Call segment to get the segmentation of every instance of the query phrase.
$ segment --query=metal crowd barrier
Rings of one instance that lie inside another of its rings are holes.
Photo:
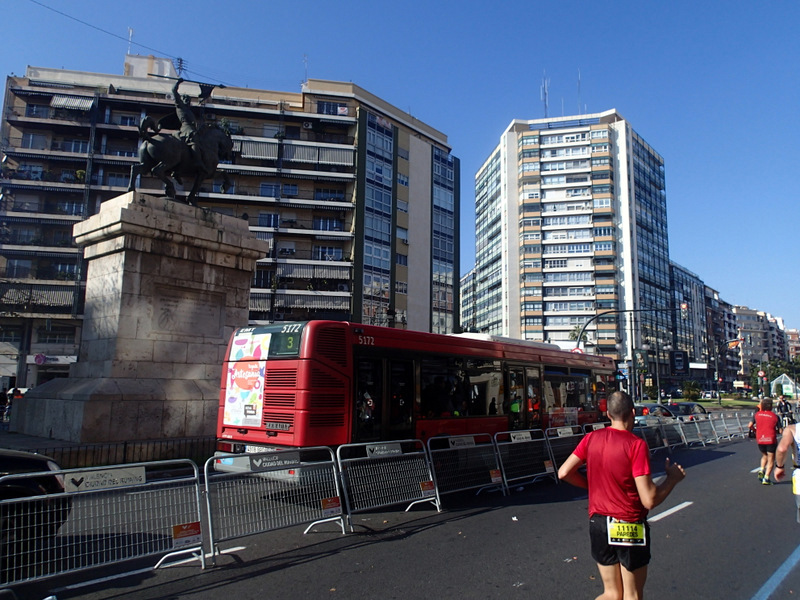
[[[711,419],[706,419],[704,420],[695,420],[690,422],[696,426],[700,437],[704,444],[705,445],[710,443],[717,444],[720,442],[720,437],[717,432]]]
[[[491,435],[479,433],[474,435],[442,436],[430,438],[427,443],[434,481],[439,498],[444,494],[478,488],[478,493],[485,489],[500,489],[505,496],[507,492],[503,480],[497,452]]]
[[[0,478],[0,487],[23,489],[51,483],[54,476],[64,480],[64,492],[0,500],[0,587],[7,585],[160,554],[165,555],[155,564],[156,569],[173,556],[192,553],[205,566],[203,544],[198,466],[188,460],[168,461],[132,463],[121,465],[8,475]]]
[[[666,420],[661,423],[662,436],[665,444],[669,450],[686,444],[682,421],[675,420],[668,421]]]
[[[549,428],[545,431],[545,435],[549,444],[554,463],[554,467],[556,471],[575,449],[580,441],[585,435],[581,426],[578,425]]]
[[[327,447],[307,447],[252,454],[221,454],[206,461],[204,468],[208,519],[209,540],[212,553],[216,556],[219,542],[300,524],[312,523],[307,530],[317,523],[339,520],[343,534],[345,530],[338,475],[332,450]]]
[[[739,412],[735,412],[731,413],[723,413],[722,417],[725,424],[731,437],[735,437],[748,438],[748,431],[747,424],[749,420],[748,418],[743,421]]]
[[[557,481],[557,474],[554,466],[554,462],[548,441],[541,429],[499,432],[494,435],[494,442],[498,452],[504,484],[507,490],[512,485],[520,485],[534,482],[543,477],[551,477]]]
[[[440,511],[440,501],[434,483],[428,456],[422,440],[413,439],[388,442],[350,444],[339,446],[336,454],[346,505],[346,516],[351,531],[354,531],[350,517],[353,513],[399,504],[408,504],[406,511],[417,503],[430,502]]]
[[[646,420],[646,425],[635,426],[633,432],[644,440],[647,444],[650,452],[654,452],[665,449],[669,449],[666,438],[663,433],[660,421],[655,418]]]

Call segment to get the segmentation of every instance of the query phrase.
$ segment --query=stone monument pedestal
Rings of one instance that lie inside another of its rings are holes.
[[[70,376],[33,388],[13,410],[11,430],[30,435],[84,443],[205,436],[214,435],[218,407],[222,361],[232,330],[248,323],[250,288],[256,260],[268,255],[268,243],[254,238],[246,221],[162,198],[130,192],[103,203],[99,213],[74,226],[73,234],[88,262],[84,321],[78,361],[70,367]]]

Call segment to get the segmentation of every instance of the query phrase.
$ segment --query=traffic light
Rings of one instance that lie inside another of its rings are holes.
[[[684,302],[680,302],[680,311],[681,319],[685,320],[688,319],[688,303]]]

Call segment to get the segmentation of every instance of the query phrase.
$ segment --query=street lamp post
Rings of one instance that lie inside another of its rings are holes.
[[[655,350],[655,367],[656,383],[657,403],[662,403],[660,380],[660,352],[662,349],[667,351],[671,350],[672,346],[668,344],[664,346],[661,346],[661,342],[657,337],[654,338]],[[650,349],[649,343],[645,343],[641,347],[647,351]]]
[[[719,359],[724,349],[727,357],[727,351],[737,347],[743,340],[743,338],[733,338],[723,342],[716,348],[715,359],[715,387],[718,399],[718,404],[721,405],[720,375],[719,372]]]

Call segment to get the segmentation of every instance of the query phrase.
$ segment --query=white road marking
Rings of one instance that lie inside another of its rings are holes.
[[[793,552],[775,572],[764,584],[758,592],[753,596],[752,600],[767,600],[773,593],[797,564],[800,562],[800,545]]]
[[[680,504],[657,515],[647,518],[650,523],[655,522],[668,516],[693,504],[693,502],[686,501]]]

